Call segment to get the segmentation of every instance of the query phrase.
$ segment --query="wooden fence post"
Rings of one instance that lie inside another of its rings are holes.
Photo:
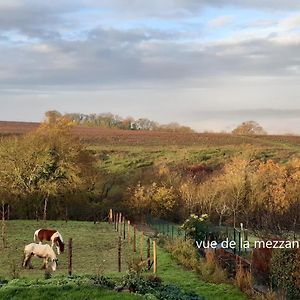
[[[148,270],[150,270],[151,266],[151,260],[150,262],[151,258],[151,255],[150,250],[151,252],[150,247],[150,240],[148,237],[147,242],[147,256]]]
[[[238,233],[239,245],[239,256],[241,252],[241,245],[242,247],[241,242],[241,231],[240,229]]]
[[[125,217],[123,217],[123,238],[125,241],[126,237],[126,226]]]
[[[141,232],[140,239],[140,255],[142,261],[143,259],[143,246],[144,236],[143,232]]]
[[[134,223],[134,229],[133,244],[133,252],[136,252],[136,226]]]
[[[113,220],[113,211],[111,208],[109,211],[109,224],[111,224]]]
[[[153,273],[156,274],[157,272],[157,249],[156,240],[154,240],[153,243]]]
[[[130,220],[128,220],[128,229],[127,230],[128,242],[130,242],[130,238],[131,240],[130,235]]]
[[[116,218],[116,231],[120,230],[119,229],[119,213],[117,213]]]
[[[118,272],[121,272],[121,236],[119,236],[118,241]]]
[[[72,274],[72,253],[73,255],[72,250],[73,250],[72,245],[72,238],[70,238],[68,242],[68,273],[70,277]]]

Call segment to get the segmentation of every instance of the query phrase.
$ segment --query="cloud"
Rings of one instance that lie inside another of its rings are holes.
[[[185,0],[154,0],[150,1],[146,0],[88,0],[84,1],[78,0],[43,1],[29,0],[16,0],[12,1],[6,0],[0,0],[0,30],[15,30],[26,33],[31,36],[50,35],[54,32],[60,31],[62,27],[70,29],[77,27],[75,15],[83,16],[93,11],[99,13],[100,18],[121,19],[126,18],[132,20],[147,18],[165,20],[170,18],[177,19],[182,19],[197,15],[205,8],[209,7],[220,8],[235,7],[235,8],[279,11],[293,11],[300,8],[300,2],[297,0],[272,0]]]
[[[218,17],[213,19],[209,21],[208,25],[213,28],[223,27],[231,24],[233,20],[233,17],[231,16],[220,16]]]
[[[291,30],[295,29],[299,29],[300,27],[300,14],[293,14],[284,19],[280,22],[279,26],[281,26],[285,29]]]
[[[163,84],[167,82],[191,82],[204,83],[215,78],[226,76],[243,78],[260,77],[292,77],[299,76],[299,59],[300,37],[271,37],[267,39],[254,38],[250,39],[216,41],[212,43],[203,43],[196,40],[184,41],[179,33],[153,30],[128,30],[106,29],[100,27],[90,31],[83,40],[75,40],[53,39],[31,44],[22,43],[13,47],[9,46],[0,47],[0,63],[4,71],[1,75],[1,81],[0,86],[20,85],[29,87],[42,85],[57,86],[91,86],[120,85],[132,82],[154,84]]]
[[[283,115],[298,118],[298,112],[282,111],[254,111],[250,113],[243,110],[246,106],[263,107],[276,107],[268,104],[278,101],[277,107],[296,107],[299,92],[300,60],[300,38],[298,30],[299,14],[294,12],[300,8],[300,1],[234,0],[152,0],[85,0],[38,1],[32,0],[1,0],[0,5],[0,87],[2,94],[0,101],[8,101],[14,94],[19,100],[29,101],[30,97],[36,98],[35,90],[56,98],[56,103],[65,102],[64,97],[68,98],[70,104],[77,94],[82,99],[86,99],[89,91],[95,92],[90,96],[99,99],[108,106],[116,96],[114,107],[129,113],[132,108],[122,108],[121,102],[136,97],[131,107],[135,107],[137,117],[149,111],[153,114],[148,117],[156,119],[162,107],[166,108],[159,121],[163,122],[172,107],[177,117],[172,119],[184,123],[194,111],[204,110],[214,120],[224,118],[222,112],[213,114],[208,111],[223,107],[235,107],[239,112],[228,111],[226,122],[239,116],[244,120],[256,115],[271,120]],[[101,95],[106,90],[111,90],[109,101],[105,103]],[[180,117],[186,106],[187,112],[184,119]],[[45,98],[40,98],[34,103],[45,103]],[[77,96],[76,101],[79,109],[81,101]],[[67,92],[67,96],[55,93]]]

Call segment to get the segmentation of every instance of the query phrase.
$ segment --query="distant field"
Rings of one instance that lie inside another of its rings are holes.
[[[182,133],[162,131],[150,131],[128,130],[108,129],[91,127],[75,126],[73,130],[75,134],[79,136],[82,140],[91,144],[101,144],[119,146],[119,145],[126,146],[153,146],[157,145],[170,146],[174,145],[183,146],[212,146],[241,145],[259,145],[264,147],[269,146],[273,147],[290,146],[300,146],[300,136],[276,136],[272,135],[266,136],[237,136],[229,134],[215,133]],[[41,123],[25,122],[0,121],[0,135],[17,135],[26,133],[37,129],[40,124]]]

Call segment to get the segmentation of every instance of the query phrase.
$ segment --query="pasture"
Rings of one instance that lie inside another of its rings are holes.
[[[117,247],[118,233],[114,231],[113,225],[106,223],[100,223],[71,221],[67,222],[59,221],[47,221],[47,227],[58,229],[66,242],[71,236],[73,239],[73,275],[81,275],[87,274],[92,275],[103,274],[115,278],[119,278],[127,272],[128,264],[133,258],[132,245],[127,242],[127,240],[122,242],[122,272],[118,273]],[[33,234],[35,230],[43,226],[43,224],[35,221],[12,220],[7,222],[8,243],[8,247],[0,250],[0,278],[5,278],[10,279],[15,275],[26,280],[35,280],[44,278],[44,271],[40,269],[43,260],[36,258],[33,259],[34,270],[25,270],[21,268],[21,263],[24,245],[33,242]],[[188,270],[177,264],[172,258],[170,254],[163,249],[158,248],[158,275],[162,278],[163,282],[174,284],[186,291],[192,291],[209,299],[222,299],[226,300],[245,299],[247,298],[234,286],[227,284],[217,284],[207,283],[201,280],[195,273]],[[59,256],[59,263],[57,271],[53,275],[53,279],[63,276],[67,276],[67,251]],[[31,299],[38,299],[38,295],[45,295],[48,289],[53,289],[50,285],[49,287],[39,287],[41,292],[33,291]],[[17,292],[24,296],[13,298],[16,299],[26,299],[28,292],[24,287],[17,288]],[[83,292],[78,288],[74,292],[74,297],[69,294],[67,295],[73,299],[79,299]],[[108,297],[102,299],[119,299],[112,293],[102,291]],[[92,300],[95,297],[96,290],[90,290]],[[12,287],[11,289],[4,292],[8,295],[16,289]],[[138,298],[127,298],[130,299],[140,299]],[[58,298],[70,299],[66,297]],[[144,249],[146,254],[146,246]]]

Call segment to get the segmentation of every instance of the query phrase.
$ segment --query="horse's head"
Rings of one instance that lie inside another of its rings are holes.
[[[55,243],[59,250],[58,253],[59,251],[58,255],[59,254],[64,252],[64,243],[60,237],[59,235],[56,239],[55,237]]]
[[[53,272],[57,270],[56,269],[58,265],[58,260],[59,259],[56,258],[52,259],[52,263],[51,268]]]

